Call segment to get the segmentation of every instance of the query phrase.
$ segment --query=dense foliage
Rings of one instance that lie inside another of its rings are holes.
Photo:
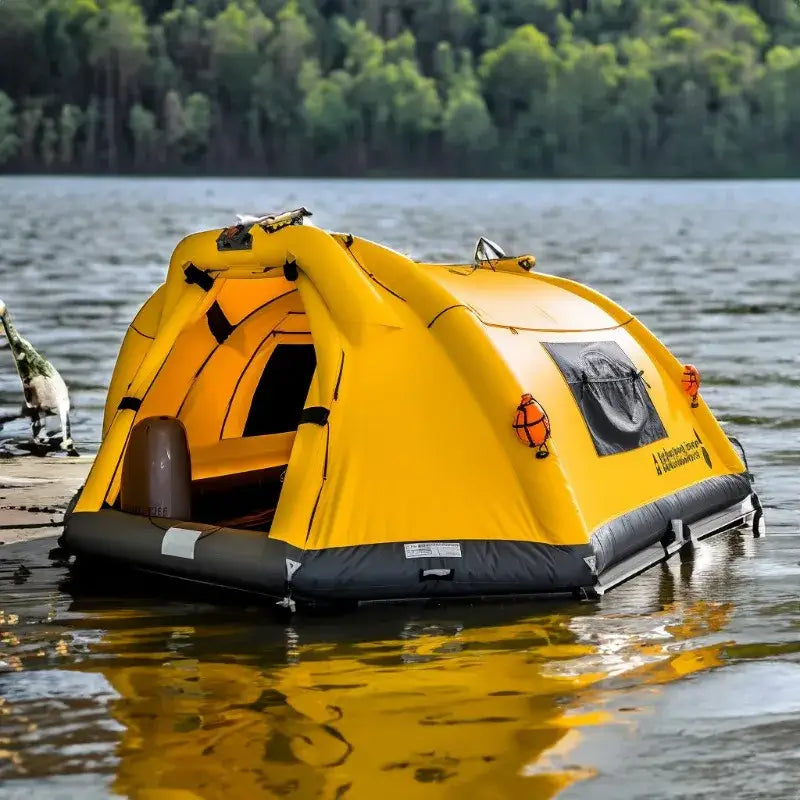
[[[353,0],[0,0],[0,165],[6,170],[201,172],[251,174],[755,175],[800,174],[800,0]]]

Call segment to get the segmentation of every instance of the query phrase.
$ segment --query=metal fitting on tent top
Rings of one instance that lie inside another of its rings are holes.
[[[517,264],[524,270],[529,272],[533,270],[536,264],[536,260],[535,256],[531,255],[527,255],[519,258]]]
[[[255,215],[237,214],[237,223],[222,230],[217,240],[217,247],[219,251],[232,250],[247,250],[252,249],[252,239],[251,228],[256,224],[266,233],[272,233],[291,225],[302,225],[304,217],[311,216],[311,212],[302,207],[297,209],[273,214]]]
[[[267,233],[271,233],[281,229],[290,225],[302,225],[304,218],[313,215],[306,208],[301,207],[297,209],[270,215],[266,215],[253,221],[257,224]]]
[[[474,266],[477,267],[484,263],[491,263],[491,261],[506,258],[506,253],[499,245],[485,237],[481,236],[477,242],[473,259]]]
[[[243,250],[247,250],[252,249],[252,235],[250,232],[251,224],[244,224],[240,223],[228,227],[222,230],[216,241],[218,251]]]
[[[536,264],[536,258],[532,255],[524,255],[517,257],[509,257],[499,245],[485,237],[481,236],[478,241],[473,259],[473,268],[477,269],[486,266],[494,271],[500,270],[510,272],[514,272],[517,267],[525,272],[532,272]]]

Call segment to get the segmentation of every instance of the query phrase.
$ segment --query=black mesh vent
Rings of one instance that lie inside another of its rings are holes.
[[[565,378],[585,420],[598,455],[604,456],[636,449],[666,437],[666,431],[648,393],[644,377],[618,344],[612,341],[542,344],[556,363]]]

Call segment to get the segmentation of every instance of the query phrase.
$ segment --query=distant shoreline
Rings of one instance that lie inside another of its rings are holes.
[[[160,172],[124,171],[112,173],[102,172],[38,172],[32,171],[0,172],[0,178],[31,178],[54,179],[71,178],[159,180],[163,179],[212,180],[230,179],[235,180],[358,181],[450,181],[455,182],[470,181],[523,182],[527,181],[548,182],[691,182],[763,182],[767,181],[784,182],[800,180],[800,172],[785,174],[751,174],[704,176],[682,175],[588,175],[584,176],[562,175],[558,176],[536,175],[453,175],[419,174],[375,174],[353,175],[325,174],[259,174],[245,173]]]

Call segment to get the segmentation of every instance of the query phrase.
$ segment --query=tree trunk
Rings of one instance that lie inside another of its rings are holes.
[[[115,172],[117,168],[117,158],[115,124],[115,114],[113,90],[113,63],[110,55],[106,63],[105,131],[107,143],[107,166],[111,172]]]

